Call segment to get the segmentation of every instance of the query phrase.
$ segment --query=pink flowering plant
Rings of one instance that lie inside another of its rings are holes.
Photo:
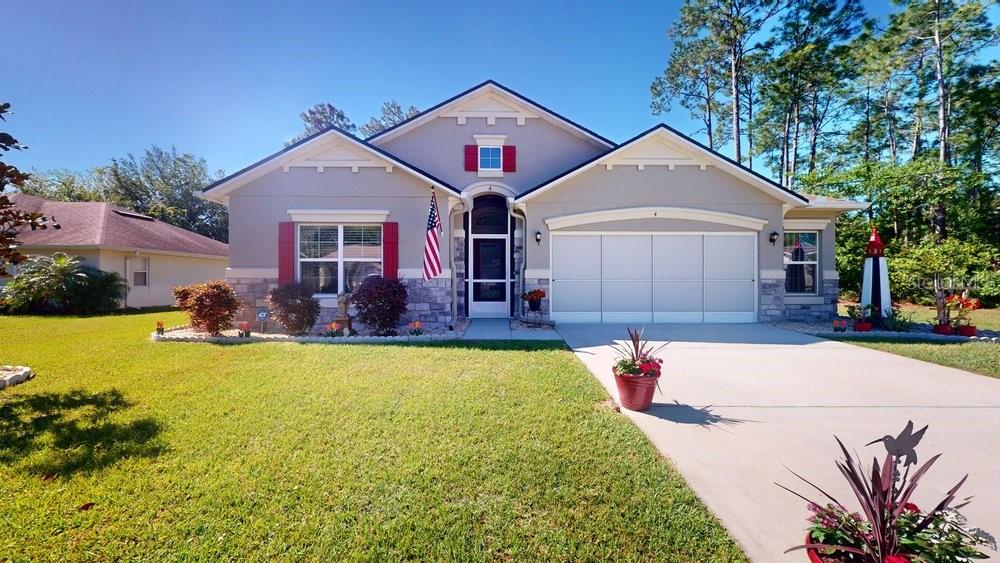
[[[616,343],[611,345],[620,356],[614,366],[615,373],[619,375],[625,375],[649,377],[656,377],[660,376],[663,360],[655,356],[666,344],[656,347],[643,338],[644,329],[635,329],[627,328],[629,340],[626,344]]]

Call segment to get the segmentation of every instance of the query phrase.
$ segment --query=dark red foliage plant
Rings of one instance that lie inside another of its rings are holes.
[[[284,327],[290,334],[299,335],[306,334],[315,324],[320,312],[320,302],[314,298],[312,289],[306,285],[299,282],[282,285],[270,291],[268,298],[268,306],[273,318]]]
[[[220,335],[222,330],[230,328],[233,320],[241,308],[241,304],[233,289],[224,280],[215,280],[208,282],[175,287],[173,289],[177,306],[188,314],[193,328],[214,335]]]
[[[394,335],[401,319],[402,315],[406,312],[408,296],[406,286],[398,279],[373,276],[365,279],[356,290],[352,293],[351,300],[357,311],[357,319],[366,325],[377,335]]]

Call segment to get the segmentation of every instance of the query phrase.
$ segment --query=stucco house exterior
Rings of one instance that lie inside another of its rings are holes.
[[[38,212],[60,223],[61,229],[27,230],[18,233],[19,252],[28,256],[60,252],[80,257],[84,264],[106,271],[119,273],[127,280],[129,290],[123,306],[136,308],[174,305],[173,286],[224,278],[228,262],[228,245],[141,214],[103,202],[62,202],[16,193],[9,196],[18,209]]]
[[[804,195],[789,190],[661,124],[618,144],[493,81],[486,81],[366,140],[333,128],[296,143],[204,189],[204,198],[228,205],[230,212],[230,266],[225,276],[251,308],[263,305],[268,288],[297,279],[313,286],[329,320],[339,293],[351,291],[366,275],[379,274],[401,278],[410,290],[409,320],[447,326],[459,318],[523,316],[526,306],[518,297],[524,290],[545,289],[540,317],[557,322],[753,322],[786,319],[825,319],[835,314],[839,283],[834,259],[835,218],[843,212],[865,208],[866,204]],[[427,282],[422,279],[423,248],[431,193],[438,199],[445,231],[440,243],[444,274]]]

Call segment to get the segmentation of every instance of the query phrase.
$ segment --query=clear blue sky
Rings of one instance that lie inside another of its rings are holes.
[[[490,77],[617,142],[663,120],[688,133],[696,129],[681,107],[665,117],[650,114],[649,82],[663,70],[669,45],[665,32],[676,15],[680,0],[633,3],[601,2],[341,2],[89,1],[6,0],[3,11],[5,43],[0,98],[14,105],[7,127],[31,149],[7,158],[24,169],[86,169],[155,144],[205,156],[211,169],[231,172],[275,151],[302,129],[298,114],[312,104],[328,101],[344,109],[355,122],[363,123],[389,98],[424,109]],[[873,15],[885,15],[889,1],[870,1]]]

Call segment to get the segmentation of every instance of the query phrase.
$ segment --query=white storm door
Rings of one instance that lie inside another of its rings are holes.
[[[601,261],[602,297],[602,322],[617,323],[623,322],[640,323],[652,322],[652,291],[651,236],[647,234],[627,235],[603,235]]]
[[[704,321],[703,311],[704,305],[704,236],[699,234],[691,235],[653,235],[652,262],[653,289],[652,293],[653,307],[653,321],[659,323],[700,323]]]
[[[510,286],[508,276],[508,261],[509,251],[507,235],[472,235],[470,243],[471,248],[470,263],[471,268],[469,309],[471,318],[506,318],[510,316]]]
[[[704,321],[724,323],[743,322],[757,322],[757,284],[756,280],[757,246],[755,234],[731,234],[709,235],[705,234],[704,239]]]
[[[601,249],[602,237],[598,235],[558,235],[552,232],[550,261],[551,270],[550,319],[556,322],[601,322],[601,299],[602,295],[601,266]]]

